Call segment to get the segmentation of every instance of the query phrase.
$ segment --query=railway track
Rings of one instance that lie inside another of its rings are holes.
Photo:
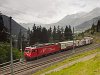
[[[45,67],[46,67],[55,63],[63,60],[76,53],[80,53],[88,50],[94,49],[98,47],[100,47],[100,44],[94,44],[92,45],[88,45],[88,47],[86,46],[75,49],[75,51],[73,54],[73,50],[66,51],[69,53],[63,52],[60,53],[56,56],[51,58],[44,61],[45,60],[40,59],[41,62],[40,63],[37,59],[34,64],[34,61],[28,62],[20,62],[14,63],[14,75],[28,75],[33,73],[44,68]],[[11,75],[10,69],[10,65],[6,65],[8,66],[1,67],[1,70],[2,74],[0,75]],[[48,58],[47,56],[46,58]]]

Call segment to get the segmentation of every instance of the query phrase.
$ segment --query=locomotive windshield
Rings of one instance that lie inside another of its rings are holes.
[[[25,52],[30,52],[30,50],[25,50]]]
[[[36,52],[38,51],[33,49],[32,52]]]

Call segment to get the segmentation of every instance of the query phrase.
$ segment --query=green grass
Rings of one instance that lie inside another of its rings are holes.
[[[100,55],[98,55],[93,58],[89,60],[84,62],[80,62],[71,66],[67,68],[65,68],[60,71],[49,73],[51,74],[45,74],[48,75],[100,75]]]
[[[49,67],[45,69],[39,71],[33,74],[34,75],[39,75],[45,72],[53,69],[63,65],[70,62],[83,57],[97,52],[100,52],[100,48],[97,48],[97,49],[85,52],[84,53],[76,54],[61,62],[55,63],[57,64],[52,65]],[[63,75],[63,74],[62,73],[62,75]]]

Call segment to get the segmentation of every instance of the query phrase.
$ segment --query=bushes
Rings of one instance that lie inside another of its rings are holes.
[[[0,64],[5,62],[10,61],[10,44],[6,43],[0,43]],[[12,48],[13,52],[13,58],[14,60],[20,58],[20,54],[19,50],[15,49],[17,48]]]

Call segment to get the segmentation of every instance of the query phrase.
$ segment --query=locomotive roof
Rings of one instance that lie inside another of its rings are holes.
[[[42,44],[38,44],[32,45],[28,47],[25,48],[33,48],[34,49],[40,47],[52,45],[57,44],[55,43],[46,43]]]

